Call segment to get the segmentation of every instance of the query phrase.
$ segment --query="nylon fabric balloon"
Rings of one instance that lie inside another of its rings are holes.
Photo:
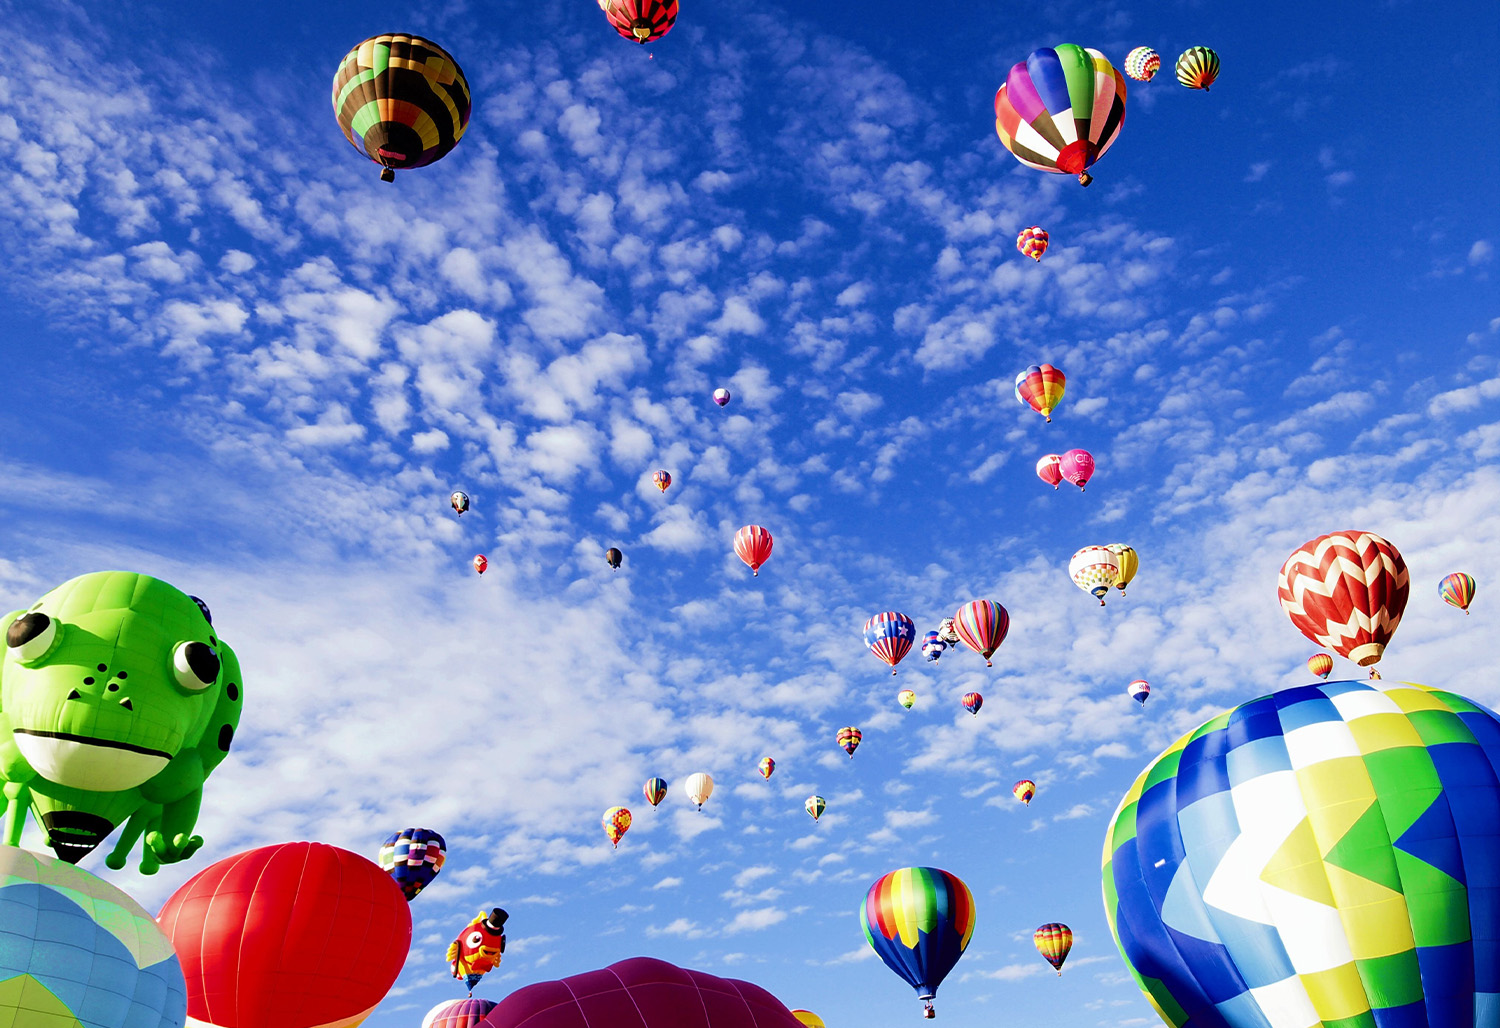
[[[497,1006],[496,1002],[488,999],[471,997],[441,1002],[432,1008],[423,1019],[420,1028],[474,1028]]]
[[[632,823],[632,814],[626,807],[617,806],[608,809],[602,817],[602,826],[607,837],[612,844],[613,848],[617,849],[620,840],[629,829]]]
[[[948,645],[935,629],[926,633],[920,650],[928,662],[936,662],[946,650]]]
[[[470,499],[468,495],[461,491],[454,491],[450,497],[450,505],[457,515],[462,515],[470,509]]]
[[[851,760],[862,739],[862,732],[856,727],[846,727],[839,730],[836,737],[837,744],[846,751]]]
[[[1063,453],[1060,458],[1059,469],[1062,478],[1084,490],[1095,471],[1095,459],[1089,451],[1081,449],[1072,449]]]
[[[716,388],[713,394],[713,400],[721,408],[727,405],[732,398],[729,390],[724,388]]]
[[[1049,923],[1039,927],[1034,931],[1033,938],[1034,944],[1039,953],[1055,968],[1060,978],[1062,966],[1072,947],[1073,933],[1067,925],[1059,923]]]
[[[1176,64],[1176,75],[1179,83],[1188,88],[1208,91],[1219,75],[1220,65],[1219,57],[1213,49],[1201,46],[1193,46],[1180,55]]]
[[[1101,607],[1105,605],[1105,596],[1118,579],[1119,571],[1118,559],[1113,552],[1102,546],[1087,546],[1075,552],[1070,561],[1069,574],[1074,583],[1081,589],[1098,599]]]
[[[1127,694],[1143,707],[1149,697],[1151,691],[1149,683],[1144,680],[1134,680],[1127,686]]]
[[[408,828],[392,834],[381,846],[376,859],[380,867],[387,872],[401,889],[408,901],[414,899],[440,872],[446,860],[446,846],[442,835],[434,831],[420,828]]]
[[[968,692],[963,695],[961,699],[962,706],[972,715],[977,715],[983,704],[983,696],[977,692]]]
[[[1465,573],[1455,572],[1444,577],[1439,586],[1439,596],[1447,603],[1462,610],[1465,614],[1469,613],[1468,608],[1475,594],[1476,583],[1473,577]]]
[[[1004,641],[1010,626],[1010,618],[1005,608],[993,600],[973,600],[959,608],[954,617],[954,628],[961,641],[971,649],[986,659],[986,667],[992,666],[991,656]]]
[[[340,127],[349,143],[382,168],[380,179],[391,182],[395,170],[427,166],[451,152],[465,133],[472,109],[468,83],[454,58],[440,46],[422,37],[399,33],[374,36],[353,47],[341,61],[333,80],[332,105]]]
[[[1133,49],[1127,54],[1124,66],[1125,74],[1131,78],[1140,81],[1150,81],[1161,68],[1161,59],[1158,53],[1148,46],[1140,46]]]
[[[1022,229],[1018,235],[1016,245],[1019,252],[1035,261],[1039,262],[1049,246],[1049,234],[1037,225]]]
[[[1119,573],[1115,586],[1124,597],[1126,587],[1134,578],[1139,567],[1139,558],[1137,552],[1127,544],[1115,543],[1105,546],[1116,556]]]
[[[647,780],[643,786],[643,794],[647,801],[653,808],[659,805],[668,793],[668,783],[660,777],[654,777]]]
[[[660,492],[665,493],[672,483],[672,476],[666,470],[657,470],[653,475],[653,482]]]
[[[617,548],[612,547],[606,551],[606,560],[611,569],[618,570],[622,564],[623,558],[623,553]]]
[[[911,709],[916,699],[915,691],[909,690],[901,690],[898,694],[898,702],[906,709]]]
[[[739,529],[734,536],[733,544],[735,552],[752,571],[752,575],[758,577],[758,570],[770,557],[774,541],[771,533],[759,525],[748,525]]]
[[[1052,173],[1076,175],[1084,187],[1093,180],[1087,171],[1115,143],[1125,119],[1126,85],[1123,77],[1100,51],[1069,44],[1033,51],[1025,60],[1013,66],[995,98],[996,130],[1003,145],[1025,166]]]
[[[951,872],[931,867],[907,867],[887,873],[870,886],[860,910],[861,923],[868,943],[890,969],[915,989],[930,1017],[936,990],[963,954],[975,929],[976,911],[973,896],[966,884]]]
[[[1382,537],[1369,532],[1343,531],[1321,536],[1296,549],[1283,564],[1278,584],[1278,599],[1293,624],[1311,641],[1363,666],[1377,664],[1402,618],[1409,593],[1409,571],[1399,551]]]
[[[1307,667],[1310,673],[1321,679],[1326,679],[1334,667],[1334,662],[1332,657],[1325,653],[1316,653],[1307,659]]]
[[[826,808],[826,802],[823,797],[816,795],[812,795],[807,798],[804,805],[806,812],[817,822]]]
[[[1176,1028],[1247,1028],[1266,1025],[1471,1026],[1495,1023],[1494,997],[1500,994],[1500,896],[1496,841],[1500,810],[1500,721],[1493,712],[1452,692],[1411,683],[1336,681],[1284,688],[1233,707],[1179,738],[1148,765],[1124,794],[1105,834],[1102,863],[1104,905],[1112,934],[1134,979],[1163,1020]]]
[[[487,569],[488,565],[487,558],[482,554],[477,554],[470,563],[477,574],[483,575]]]
[[[712,794],[714,789],[714,782],[710,774],[700,772],[690,775],[684,783],[684,791],[691,802],[695,803],[699,811]]]
[[[816,1014],[810,1011],[798,1009],[791,1010],[791,1012],[798,1022],[806,1028],[826,1028],[825,1022]]]
[[[911,618],[901,612],[888,611],[869,617],[863,626],[863,637],[865,644],[875,656],[891,667],[892,675],[896,675],[896,667],[912,647],[916,637],[915,625]]]
[[[1013,794],[1017,800],[1029,807],[1030,800],[1035,796],[1036,790],[1036,786],[1034,782],[1030,780],[1021,780],[1013,786]]]
[[[758,769],[763,778],[769,779],[775,770],[776,763],[772,757],[764,757],[759,762]]]
[[[1061,371],[1049,364],[1030,365],[1016,377],[1014,391],[1017,399],[1042,415],[1050,423],[1050,414],[1062,400],[1065,391],[1066,379]]]
[[[961,641],[955,626],[954,618],[950,617],[941,620],[937,630],[939,637],[950,647],[957,647]]]
[[[1057,454],[1048,454],[1039,459],[1036,464],[1036,474],[1041,480],[1050,485],[1056,490],[1062,481],[1061,456]]]
[[[622,37],[643,45],[661,38],[671,30],[679,13],[679,0],[601,0],[600,6],[605,12],[610,23]]]

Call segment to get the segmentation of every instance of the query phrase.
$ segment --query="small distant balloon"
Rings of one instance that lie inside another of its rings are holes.
[[[1150,694],[1151,690],[1147,681],[1143,680],[1134,680],[1127,686],[1127,692],[1129,696],[1143,706],[1146,702]]]
[[[773,758],[768,756],[761,759],[758,765],[758,769],[763,778],[768,779],[772,776],[776,766],[776,763]]]
[[[647,801],[653,808],[659,805],[666,796],[668,791],[668,783],[660,777],[653,777],[644,782],[643,793]]]
[[[1047,454],[1038,460],[1036,464],[1036,474],[1041,480],[1050,485],[1056,490],[1062,481],[1061,456],[1057,454]]]
[[[602,820],[602,826],[606,835],[616,850],[620,840],[630,828],[632,821],[631,813],[626,807],[616,806],[606,811]]]
[[[1028,806],[1036,791],[1036,786],[1034,782],[1030,780],[1020,780],[1013,787],[1013,794],[1017,800]]]
[[[1034,933],[1034,943],[1039,953],[1056,969],[1060,977],[1061,968],[1071,949],[1073,941],[1073,933],[1067,925],[1059,923],[1050,923],[1038,927]]]
[[[964,708],[972,715],[977,715],[983,704],[983,698],[981,694],[977,692],[968,692],[963,695],[961,701]]]
[[[464,491],[454,491],[450,497],[450,504],[456,514],[461,515],[470,510],[470,498]]]
[[[852,758],[862,739],[862,732],[856,727],[843,727],[838,732],[836,738],[838,744]]]
[[[653,475],[653,482],[659,490],[663,493],[672,485],[672,476],[666,470],[657,470]]]
[[[377,862],[395,881],[409,902],[413,900],[440,872],[446,860],[445,841],[439,833],[424,828],[408,828],[393,834],[384,841],[377,854]]]
[[[901,690],[898,694],[898,702],[906,709],[911,709],[915,702],[916,698],[916,693],[911,689]]]
[[[703,805],[712,794],[714,787],[714,781],[709,774],[701,772],[690,775],[684,783],[684,790],[688,798],[696,805],[700,812]]]
[[[1121,543],[1113,543],[1105,547],[1116,555],[1119,571],[1119,575],[1115,586],[1124,597],[1126,587],[1133,579],[1139,567],[1139,558],[1137,553],[1131,546]]]
[[[606,559],[609,566],[615,570],[619,569],[623,560],[623,552],[617,548],[612,547],[606,551]]]
[[[751,568],[753,577],[758,577],[758,570],[769,558],[772,552],[774,541],[770,532],[759,525],[746,525],[737,531],[733,540],[733,546],[736,553],[745,564]]]
[[[423,1019],[420,1028],[475,1028],[497,1005],[495,1001],[480,998],[471,997],[441,1002],[431,1009]]]
[[[1148,46],[1140,46],[1131,50],[1126,57],[1124,67],[1126,75],[1135,80],[1149,82],[1159,70],[1161,65],[1161,58],[1155,50]]]
[[[807,798],[804,806],[807,813],[817,822],[826,808],[826,802],[823,797],[816,795],[812,795]]]
[[[937,661],[946,649],[948,644],[943,640],[938,631],[933,630],[926,633],[921,649],[922,654],[930,662]]]
[[[991,656],[1003,642],[1011,625],[1007,610],[997,602],[985,599],[971,601],[958,609],[954,616],[954,627],[960,639],[971,649],[986,659],[987,666],[992,666]]]
[[[475,571],[480,575],[484,574],[488,566],[487,558],[482,554],[478,554],[473,559],[471,563]]]
[[[1310,673],[1321,679],[1326,680],[1334,666],[1333,658],[1325,653],[1316,653],[1308,658],[1306,663]]]
[[[600,6],[611,24],[620,36],[643,45],[661,38],[671,30],[679,14],[679,0],[600,0]]]
[[[1037,225],[1022,229],[1018,236],[1016,245],[1019,252],[1035,261],[1039,262],[1049,246],[1049,234]]]
[[[826,1028],[825,1022],[816,1014],[810,1011],[799,1009],[795,1009],[790,1011],[793,1017],[806,1028]]]
[[[1105,596],[1118,579],[1119,571],[1118,557],[1105,546],[1087,546],[1077,551],[1070,560],[1069,574],[1074,583],[1082,590],[1089,593],[1099,600],[1100,606],[1105,606]]]
[[[729,403],[732,397],[729,390],[721,387],[716,389],[713,394],[713,400],[718,406],[723,407]]]
[[[1059,469],[1062,478],[1084,490],[1095,470],[1094,456],[1088,451],[1081,449],[1071,449],[1061,455]]]
[[[1476,581],[1472,576],[1461,572],[1455,572],[1444,577],[1439,584],[1439,594],[1446,603],[1458,608],[1466,614],[1476,591]]]
[[[1044,416],[1045,420],[1050,423],[1050,414],[1061,401],[1065,393],[1066,377],[1060,370],[1049,364],[1030,365],[1017,375],[1014,385],[1014,394],[1019,401]]]
[[[955,647],[961,642],[955,626],[954,618],[950,617],[941,620],[937,630],[939,638],[950,647]]]
[[[1176,64],[1176,75],[1179,83],[1188,88],[1208,91],[1219,75],[1220,61],[1215,51],[1205,46],[1194,46],[1183,52],[1179,57]]]

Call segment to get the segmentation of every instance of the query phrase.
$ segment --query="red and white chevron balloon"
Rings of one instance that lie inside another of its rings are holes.
[[[1402,617],[1409,593],[1409,571],[1399,551],[1384,538],[1369,532],[1343,531],[1320,536],[1298,548],[1287,558],[1280,572],[1278,594],[1281,605],[1295,626],[1310,640],[1364,667],[1378,663]]]

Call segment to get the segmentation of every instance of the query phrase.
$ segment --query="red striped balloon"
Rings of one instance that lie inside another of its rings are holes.
[[[758,569],[768,560],[773,548],[773,537],[766,529],[757,525],[747,525],[738,530],[733,541],[735,552],[745,564],[751,568],[753,576],[758,576]]]
[[[992,600],[975,600],[959,608],[953,617],[954,628],[960,639],[970,648],[985,658],[988,666],[992,666],[991,656],[1003,642],[1009,630],[1010,622],[1008,613],[1004,607]]]
[[[1295,626],[1313,642],[1365,667],[1377,663],[1401,620],[1409,593],[1409,571],[1399,551],[1384,538],[1369,532],[1343,531],[1321,536],[1301,546],[1289,556],[1281,569],[1278,590],[1279,602]]]
[[[977,692],[969,692],[964,694],[961,700],[963,706],[972,715],[977,715],[983,703],[983,698],[981,694]]]
[[[598,0],[611,24],[622,37],[643,44],[659,39],[672,29],[679,12],[679,0]]]

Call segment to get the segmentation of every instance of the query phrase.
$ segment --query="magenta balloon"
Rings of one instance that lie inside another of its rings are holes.
[[[1095,462],[1091,453],[1082,449],[1073,449],[1062,454],[1059,469],[1064,479],[1082,489],[1093,475],[1095,468]]]
[[[654,958],[638,957],[620,961],[603,969],[524,987],[504,999],[476,1028],[611,1028],[805,1028],[780,1001],[763,989],[750,983],[681,968]]]

